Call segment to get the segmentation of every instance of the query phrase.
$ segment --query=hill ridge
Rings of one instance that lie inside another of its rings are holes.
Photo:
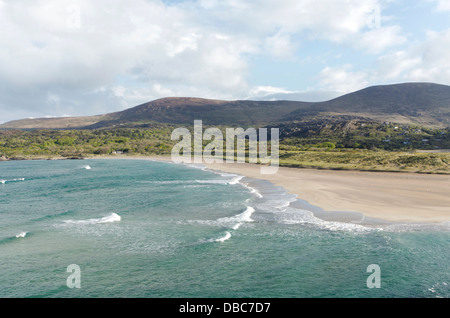
[[[372,86],[323,102],[308,102],[283,100],[271,101],[237,100],[232,101],[194,97],[165,97],[141,104],[124,110],[96,116],[26,119],[11,121],[0,125],[0,129],[88,129],[114,127],[149,122],[157,122],[173,124],[192,124],[194,119],[202,119],[206,125],[228,125],[251,126],[274,125],[280,123],[315,119],[326,120],[332,118],[346,117],[365,118],[378,121],[387,121],[403,123],[414,123],[424,125],[446,127],[450,126],[450,86],[425,82],[414,82]]]

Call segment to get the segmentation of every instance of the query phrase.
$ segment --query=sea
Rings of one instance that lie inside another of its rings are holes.
[[[119,159],[88,159],[84,160],[41,160],[0,162],[0,298],[448,298],[450,294],[450,223],[432,224],[409,224],[329,220],[319,217],[318,209],[266,181],[250,179],[243,176],[210,170],[201,165],[179,164],[149,160]]]

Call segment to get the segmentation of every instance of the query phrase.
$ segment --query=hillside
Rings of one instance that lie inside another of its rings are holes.
[[[129,109],[118,112],[95,116],[55,118],[16,120],[0,125],[0,129],[88,129],[137,126],[152,122],[175,124],[192,124],[194,120],[200,119],[207,125],[250,126],[277,125],[288,122],[302,122],[314,120],[326,121],[340,119],[350,120],[355,119],[362,119],[380,122],[388,121],[403,124],[418,124],[426,126],[446,127],[450,126],[450,86],[428,83],[407,83],[391,85],[374,86],[324,102],[274,101],[253,101],[247,100],[229,101],[194,98],[165,98],[145,103]]]
[[[326,102],[317,103],[311,106],[307,112],[303,110],[295,111],[283,119],[288,120],[302,120],[307,117],[312,116],[342,116],[342,115],[368,118],[380,121],[387,121],[399,123],[415,123],[423,125],[434,125],[444,127],[450,126],[450,86],[428,83],[407,83],[402,84],[375,86],[342,96]]]
[[[291,101],[278,101],[274,102],[264,101],[250,101],[246,100],[236,101],[227,101],[196,98],[163,98],[128,109],[123,111],[110,114],[108,119],[100,121],[87,128],[93,128],[110,127],[120,125],[128,125],[131,123],[141,123],[151,121],[162,123],[177,124],[184,124],[188,125],[193,124],[194,120],[201,119],[205,125],[256,126],[269,124],[280,121],[286,116],[294,111],[309,107],[310,103],[297,102]]]

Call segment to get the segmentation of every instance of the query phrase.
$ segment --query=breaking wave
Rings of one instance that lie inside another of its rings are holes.
[[[11,182],[23,181],[26,179],[24,178],[18,178],[9,180],[0,179],[0,184],[4,184],[8,182],[8,183]]]
[[[19,238],[24,238],[27,234],[27,232],[23,231],[19,233],[14,237]]]
[[[121,216],[115,213],[113,213],[109,215],[101,218],[94,218],[83,220],[65,220],[64,223],[67,224],[81,225],[98,224],[107,223],[120,222],[121,220]]]

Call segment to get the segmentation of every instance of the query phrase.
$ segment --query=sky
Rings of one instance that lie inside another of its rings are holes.
[[[294,99],[306,101],[326,100],[370,86],[409,82],[431,82],[450,85],[450,0],[183,0],[0,0],[0,123],[26,118],[94,115],[118,111],[163,97],[195,97],[230,100],[247,99]]]

